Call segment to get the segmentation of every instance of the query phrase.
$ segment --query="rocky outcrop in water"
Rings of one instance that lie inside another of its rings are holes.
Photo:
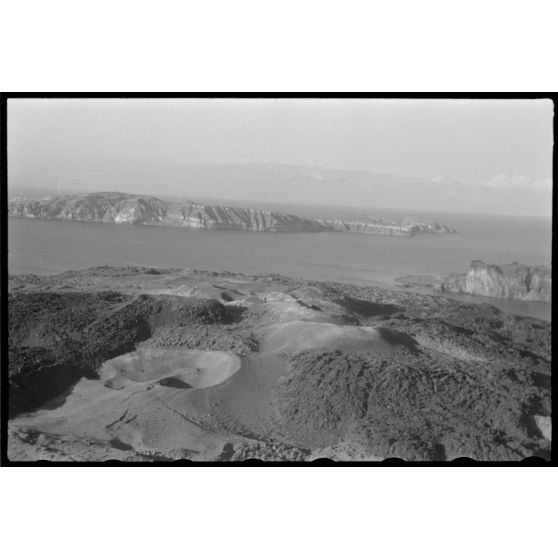
[[[395,236],[413,236],[418,233],[449,234],[458,233],[455,229],[441,224],[435,221],[429,220],[420,221],[406,218],[385,220],[387,219],[365,217],[367,218],[349,220],[335,219],[326,219],[319,221],[329,228],[341,232],[347,232],[365,234],[375,234]]]
[[[447,234],[456,234],[458,231],[454,228],[443,225],[435,221],[431,220],[418,221],[411,219],[403,219],[403,225],[409,227],[413,233]]]
[[[551,301],[551,269],[544,266],[529,266],[515,262],[508,265],[487,264],[476,259],[471,265],[467,275],[451,275],[441,282],[440,290],[445,291],[500,298],[527,300]]]
[[[529,266],[516,262],[506,265],[487,264],[479,260],[473,260],[467,274],[451,274],[443,277],[421,276],[410,276],[398,278],[398,282],[408,287],[422,287],[444,292],[466,294],[504,299],[511,299],[550,302],[552,289],[551,268],[544,266]]]
[[[355,220],[343,220],[330,219],[321,221],[324,225],[333,230],[340,232],[345,232],[365,234],[375,234],[393,236],[404,236],[408,237],[413,236],[413,232],[407,227],[391,223]]]
[[[301,217],[292,214],[265,210],[202,204],[190,201],[182,204],[164,201],[152,196],[142,196],[113,192],[69,195],[51,197],[38,200],[17,199],[10,201],[8,209],[9,215],[17,217],[145,225],[171,226],[204,229],[277,232],[315,232],[332,231],[387,235],[412,236],[416,233],[430,232],[441,233],[455,233],[455,230],[433,221],[417,221],[409,219],[389,220],[367,218],[362,220],[319,220]]]

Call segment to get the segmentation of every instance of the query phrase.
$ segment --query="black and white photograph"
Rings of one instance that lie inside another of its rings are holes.
[[[7,370],[3,370],[2,391],[7,393],[7,461],[14,463],[180,463],[201,464],[424,463],[446,464],[462,458],[484,463],[547,462],[551,457],[551,301],[553,101],[545,97],[409,97],[225,95],[210,96],[28,95],[5,96],[7,120],[7,266]]]
[[[554,143],[556,132],[556,9],[552,2],[364,0],[204,1],[175,0],[5,1],[2,5],[0,99],[0,525],[2,556],[59,558],[103,556],[269,558],[321,557],[442,558],[552,556],[558,487],[552,438],[552,299]]]

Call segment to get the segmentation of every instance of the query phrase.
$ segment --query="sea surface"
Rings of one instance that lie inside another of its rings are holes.
[[[179,267],[192,269],[252,273],[279,273],[287,276],[318,280],[329,280],[372,285],[395,286],[394,278],[406,275],[432,275],[466,271],[471,260],[480,259],[486,262],[504,264],[516,261],[528,264],[551,265],[551,220],[541,218],[411,212],[356,208],[339,208],[282,204],[266,204],[267,208],[290,212],[307,217],[410,216],[433,219],[457,229],[460,233],[453,235],[417,235],[411,238],[337,233],[273,233],[202,231],[189,229],[10,218],[8,222],[9,274],[48,274],[100,265],[126,266]],[[451,295],[461,300],[494,304],[505,311],[550,320],[550,303],[511,301],[464,295]],[[235,202],[239,205],[259,207],[255,203]]]

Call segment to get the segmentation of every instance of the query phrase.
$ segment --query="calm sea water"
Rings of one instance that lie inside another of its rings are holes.
[[[253,273],[274,272],[300,278],[372,284],[394,285],[393,278],[404,275],[423,275],[466,271],[471,260],[476,259],[497,263],[522,262],[528,264],[551,264],[551,221],[542,219],[487,216],[424,214],[413,212],[415,216],[430,217],[460,230],[456,235],[421,235],[405,238],[336,233],[288,234],[200,231],[186,229],[9,218],[9,273],[47,274],[97,265],[129,265],[184,268]],[[518,301],[501,301],[479,297],[456,296],[472,302],[489,302],[507,311],[550,319],[550,304]],[[381,212],[352,208],[299,207],[277,204],[277,208],[308,216],[329,216],[334,214],[346,217],[368,214],[377,215]],[[396,214],[384,209],[380,215],[388,217]]]

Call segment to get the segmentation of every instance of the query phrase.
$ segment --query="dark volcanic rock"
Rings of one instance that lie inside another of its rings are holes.
[[[159,328],[209,324],[225,324],[231,321],[229,310],[218,301],[175,297],[142,295],[133,297],[111,292],[58,294],[58,293],[34,293],[9,295],[8,302],[10,400],[9,405],[10,416],[32,410],[66,390],[82,377],[94,375],[97,368],[103,361],[134,350],[137,344],[150,338]]]
[[[134,412],[126,414],[128,398],[122,408],[100,396],[96,418],[105,417],[109,426],[146,428],[169,410],[169,424],[196,424],[195,447],[206,435],[209,459],[309,459],[313,456],[396,457],[411,460],[448,460],[463,456],[481,460],[517,460],[531,456],[549,457],[551,444],[551,323],[507,314],[488,304],[476,305],[440,296],[337,283],[296,280],[276,275],[253,276],[177,270],[152,272],[149,268],[97,268],[45,277],[11,277],[8,303],[9,325],[9,410],[11,418],[65,396],[81,377],[95,378],[100,365],[109,359],[130,352],[162,348],[175,350],[230,351],[242,356],[239,371],[221,384],[189,392],[190,379],[177,369],[155,379],[159,384],[145,384],[133,398]],[[272,341],[279,323],[270,319],[283,303],[302,310],[304,330],[309,337],[292,336],[288,351],[276,353]],[[71,426],[82,401],[81,391],[91,389],[98,398],[97,383],[82,382],[65,401],[70,408],[67,434],[74,436]],[[110,397],[127,397],[127,387],[109,377]],[[14,428],[25,427],[44,418],[42,414],[10,420]],[[326,325],[334,342],[304,345],[313,332],[319,341]],[[195,287],[204,298],[161,294],[174,289],[188,293]],[[174,411],[159,406],[161,393],[180,404]],[[69,452],[87,459],[89,447],[80,437],[79,448]],[[190,443],[182,440],[172,451],[180,457]],[[352,330],[364,343],[348,343]],[[134,456],[129,439],[122,440],[130,457]],[[230,294],[231,301],[221,301],[222,292]],[[98,432],[92,431],[90,440],[98,440]],[[348,319],[336,322],[339,312]],[[168,431],[158,423],[157,432]],[[201,438],[197,428],[205,429]]]
[[[281,408],[297,441],[304,443],[319,440],[324,446],[359,435],[376,455],[400,457],[410,460],[446,460],[464,456],[481,460],[516,459],[533,455],[532,418],[534,412],[546,414],[550,413],[548,388],[537,386],[528,369],[524,368],[520,377],[505,366],[476,362],[465,362],[428,354],[416,355],[400,352],[396,361],[386,360],[371,354],[348,354],[339,351],[330,353],[308,352],[295,357],[281,387]]]

